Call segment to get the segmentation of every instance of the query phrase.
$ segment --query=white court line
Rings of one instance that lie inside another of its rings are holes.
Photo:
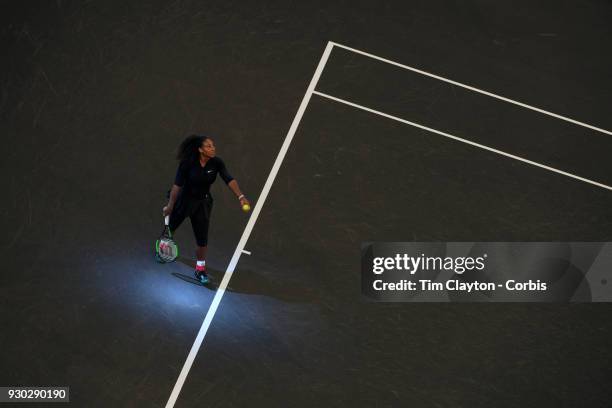
[[[601,128],[542,109],[511,99],[459,82],[440,76],[403,64],[390,60],[350,47],[337,43],[333,43],[333,45],[361,55],[387,63],[414,72],[442,81],[485,95],[525,108],[559,119],[599,132],[610,135],[612,135],[612,131]]]
[[[428,127],[391,115],[357,104],[320,92],[314,91],[313,93],[319,96],[368,112],[387,118],[430,132],[480,148],[492,152],[541,168],[569,177],[612,191],[612,187],[592,180],[588,179],[536,162],[496,149],[474,142]]]
[[[250,256],[251,254],[251,252],[243,249],[242,252],[243,253]]]
[[[216,312],[234,271],[237,263],[255,224],[290,145],[303,115],[312,95],[333,47],[333,43],[328,42],[294,119],[279,152],[245,229],[226,271],[223,279],[217,291],[187,358],[166,405],[166,408],[173,408],[188,374]]]

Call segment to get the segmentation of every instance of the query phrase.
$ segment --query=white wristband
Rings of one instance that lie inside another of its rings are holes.
[[[238,200],[240,200],[245,197],[244,194],[241,194],[238,198]]]

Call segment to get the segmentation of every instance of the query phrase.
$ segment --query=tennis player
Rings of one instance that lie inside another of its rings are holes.
[[[170,215],[169,226],[172,233],[179,227],[186,217],[190,218],[197,245],[196,254],[197,261],[194,275],[202,284],[206,284],[209,280],[206,270],[206,259],[209,225],[213,203],[213,198],[210,192],[210,187],[219,175],[237,197],[241,206],[250,204],[246,197],[241,191],[236,180],[231,176],[222,160],[216,156],[216,151],[213,139],[206,136],[190,135],[180,144],[177,155],[179,163],[174,182],[170,192],[168,204],[163,209],[163,215]]]

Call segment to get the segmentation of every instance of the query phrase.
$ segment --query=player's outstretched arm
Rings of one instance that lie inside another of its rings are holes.
[[[234,178],[233,181],[232,179],[228,184],[228,186],[236,196],[239,200],[241,206],[248,205],[250,206],[250,203],[245,196],[241,191],[237,182]]]
[[[163,215],[165,216],[171,214],[172,212],[178,196],[182,188],[183,187],[177,186],[179,185],[174,184],[170,192],[170,195],[168,203],[163,209]]]

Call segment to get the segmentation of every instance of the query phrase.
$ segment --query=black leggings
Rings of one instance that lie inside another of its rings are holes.
[[[198,246],[207,246],[208,242],[208,233],[210,217],[213,205],[213,199],[209,192],[204,198],[194,198],[183,195],[178,199],[174,209],[170,215],[169,226],[172,233],[179,227],[186,217],[190,218],[192,227],[195,237]]]

